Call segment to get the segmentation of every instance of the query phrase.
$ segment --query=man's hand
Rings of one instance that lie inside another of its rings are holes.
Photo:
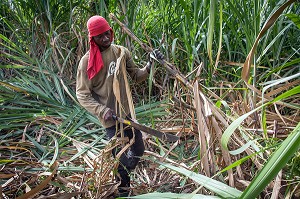
[[[104,121],[106,122],[110,120],[113,120],[114,111],[110,109],[109,109],[104,116]]]
[[[164,55],[157,49],[155,49],[155,51],[154,49],[152,53],[153,55],[156,59],[160,60],[164,59]]]
[[[149,55],[149,59],[147,65],[147,71],[150,72],[152,66],[153,60],[154,59],[160,60],[164,59],[164,55],[157,49],[153,50]]]

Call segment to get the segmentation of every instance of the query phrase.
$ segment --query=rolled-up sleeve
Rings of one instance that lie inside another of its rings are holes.
[[[148,78],[149,74],[147,71],[146,66],[142,68],[138,68],[136,64],[134,62],[132,58],[131,54],[128,49],[125,50],[126,58],[126,68],[128,73],[132,79],[138,83],[144,81]]]

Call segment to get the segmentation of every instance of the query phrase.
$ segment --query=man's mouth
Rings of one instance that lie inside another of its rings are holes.
[[[111,42],[109,41],[104,41],[101,43],[101,47],[102,46],[106,47],[110,45]]]

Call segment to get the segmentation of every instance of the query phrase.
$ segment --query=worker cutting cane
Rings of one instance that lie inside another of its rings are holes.
[[[126,91],[126,85],[128,85],[126,74],[129,74],[133,81],[140,82],[146,80],[150,72],[152,64],[152,60],[150,57],[147,63],[143,68],[138,68],[134,62],[128,49],[122,46],[112,44],[114,37],[114,33],[106,19],[100,16],[92,16],[87,22],[87,26],[89,34],[89,40],[90,48],[88,52],[82,57],[77,70],[76,91],[77,98],[82,106],[97,117],[105,128],[108,139],[110,139],[117,134],[120,127],[118,122],[114,120],[113,115],[124,117],[135,118],[134,111],[130,106],[131,98]],[[129,172],[133,170],[137,165],[145,149],[141,132],[138,130],[132,130],[132,128],[125,128],[123,132],[125,137],[129,137],[129,141],[134,138],[134,141],[129,150],[120,156],[120,163],[118,167],[119,179],[120,183],[119,190],[120,196],[127,196],[130,186],[130,179]],[[162,53],[158,50],[153,50],[152,55],[157,59],[163,59]],[[114,157],[121,149],[115,149],[113,153]]]

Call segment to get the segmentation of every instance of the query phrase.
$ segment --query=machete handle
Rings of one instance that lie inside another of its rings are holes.
[[[114,120],[119,122],[130,126],[131,125],[131,121],[126,119],[121,118],[117,116],[114,114],[113,113],[112,117]]]
[[[116,121],[118,120],[118,117],[114,114],[112,114],[112,118]]]

